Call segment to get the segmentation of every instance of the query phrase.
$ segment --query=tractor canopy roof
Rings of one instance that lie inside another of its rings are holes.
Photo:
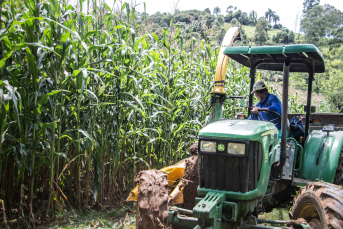
[[[308,72],[314,67],[314,73],[323,73],[325,70],[324,60],[323,56],[321,52],[315,45],[311,44],[300,44],[302,45],[258,46],[251,47],[249,46],[234,46],[228,47],[224,50],[224,54],[228,56],[232,59],[247,67],[252,68],[275,71],[283,71],[283,66],[285,57],[290,57],[291,61],[290,72]]]

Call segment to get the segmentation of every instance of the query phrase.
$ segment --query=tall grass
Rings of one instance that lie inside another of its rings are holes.
[[[135,175],[140,169],[159,168],[175,162],[185,156],[187,147],[195,140],[198,131],[205,123],[209,107],[208,100],[212,88],[218,50],[213,43],[192,39],[186,42],[180,34],[180,28],[171,22],[170,28],[163,28],[163,36],[144,33],[144,17],[138,17],[135,8],[123,3],[120,12],[115,12],[103,1],[80,1],[77,6],[69,5],[64,1],[50,0],[46,1],[36,0],[10,0],[1,4],[2,16],[0,24],[0,71],[1,76],[0,151],[0,199],[4,199],[8,214],[17,214],[25,225],[32,226],[33,213],[49,216],[54,210],[63,211],[66,207],[79,208],[90,206],[97,201],[114,203],[121,200],[122,191],[132,187]],[[229,82],[239,82],[247,75],[246,70],[230,68]]]
[[[144,27],[145,19],[136,12],[135,8],[124,3],[117,13],[103,1],[79,1],[76,7],[63,0],[9,0],[1,1],[0,42],[0,106],[0,199],[5,200],[6,213],[19,219],[27,228],[35,223],[35,219],[51,215],[56,211],[64,212],[66,208],[85,208],[99,203],[113,204],[122,200],[124,191],[132,188],[135,175],[142,169],[159,168],[174,163],[187,154],[187,147],[195,141],[199,129],[204,126],[210,105],[209,100],[219,50],[212,41],[184,40],[177,25],[171,22],[170,27],[163,29],[163,36],[145,33]],[[228,93],[232,95],[248,95],[248,70],[230,62],[227,74]],[[228,101],[226,105],[228,111],[227,116],[244,111],[243,104],[238,101]]]

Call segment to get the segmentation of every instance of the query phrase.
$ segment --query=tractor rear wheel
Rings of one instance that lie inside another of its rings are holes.
[[[138,185],[137,211],[136,218],[136,228],[139,229],[151,229],[149,228],[163,229],[167,228],[168,210],[168,186],[167,175],[165,172],[153,169],[151,170],[141,171],[135,180],[136,185]]]
[[[300,190],[300,194],[294,199],[294,203],[292,211],[292,218],[295,219],[301,218],[305,219],[312,229],[339,229],[343,228],[343,191],[340,186],[328,183],[320,182],[316,182],[314,183],[310,183],[308,184]]]

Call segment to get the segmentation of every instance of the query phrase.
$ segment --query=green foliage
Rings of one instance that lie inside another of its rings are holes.
[[[216,20],[216,17],[213,15],[206,15],[205,21],[206,19],[206,24],[207,28],[211,28],[213,24]]]
[[[192,11],[197,19],[190,25],[185,22],[175,22],[175,17],[184,20],[182,13],[175,15],[157,13],[147,18],[136,12],[135,8],[124,4],[120,12],[114,13],[105,2],[81,3],[77,7],[53,0],[33,2],[18,8],[13,1],[4,3],[0,39],[1,57],[0,106],[0,199],[6,199],[6,209],[18,209],[25,225],[31,225],[28,204],[48,215],[57,210],[63,212],[62,208],[83,208],[98,203],[114,203],[121,194],[134,186],[134,177],[140,170],[168,166],[188,154],[187,149],[195,140],[198,132],[205,124],[209,107],[208,100],[212,89],[219,49],[215,42],[202,40],[207,28],[200,21],[200,12]],[[227,87],[230,93],[241,95],[247,93],[248,70],[231,62],[227,74]],[[151,19],[166,26],[155,33],[146,33],[146,28],[139,25],[148,24]],[[234,101],[228,103],[227,117],[234,111]],[[181,34],[186,29],[190,30],[188,34]]]
[[[225,15],[224,20],[225,22],[230,23],[233,19],[237,19],[238,22],[242,25],[248,25],[252,24],[252,25],[256,23],[255,21],[257,17],[257,15],[255,11],[252,11],[256,14],[252,15],[251,13],[249,17],[247,13],[240,10],[238,10],[235,12],[231,10],[228,9],[227,11],[227,15]]]
[[[56,215],[56,218],[51,222],[49,226],[44,228],[51,229],[57,229],[55,228],[64,229],[68,229],[72,228],[76,229],[97,228],[113,228],[120,229],[118,228],[127,229],[132,229],[136,228],[135,222],[136,217],[136,213],[130,213],[134,210],[132,208],[124,207],[119,207],[115,208],[107,209],[107,211],[99,210],[91,210],[86,212],[68,211],[68,214],[63,215],[61,214]]]
[[[343,62],[341,57],[341,59],[339,60],[335,60],[331,62],[330,66],[328,66],[330,74],[325,74],[322,80],[321,81],[321,86],[320,91],[325,94],[327,100],[331,106],[331,110],[335,112],[339,111],[342,112],[343,104],[343,98],[342,94],[343,86],[342,80],[343,82],[343,74],[342,76],[343,71],[342,66],[341,68]]]
[[[269,8],[268,7],[268,11],[265,12],[265,18],[267,19],[269,23],[271,23],[276,14],[275,11],[274,11]]]
[[[217,19],[217,20],[219,24],[219,25],[223,25],[224,23],[224,16],[223,15],[219,15]]]
[[[306,15],[301,21],[301,31],[305,33],[305,38],[306,42],[313,43],[317,45],[321,45],[326,41],[320,38],[332,36],[332,32],[343,24],[343,13],[339,10],[332,6],[327,4],[323,6],[319,5],[314,6],[314,7],[307,11]]]
[[[161,38],[162,36],[162,28],[169,28],[171,19],[172,19],[172,22],[179,25],[181,29],[179,34],[183,36],[187,39],[193,36],[189,33],[196,33],[201,35],[199,39],[208,39],[208,35],[204,34],[210,29],[214,32],[213,37],[217,35],[220,29],[224,22],[223,16],[219,15],[218,17],[204,12],[205,11],[193,10],[183,11],[175,14],[172,18],[170,14],[162,13],[157,13],[148,17],[147,20],[151,26],[143,27],[142,29],[150,28],[149,32],[154,33]]]
[[[283,25],[279,24],[276,23],[280,21],[280,17],[276,14],[276,12],[272,10],[269,7],[268,9],[265,13],[265,17],[268,21],[268,27],[270,30],[271,26],[272,28],[271,23],[274,22],[274,24],[273,28],[276,29],[281,29]]]
[[[333,34],[333,38],[329,40],[328,45],[329,43],[330,48],[330,52],[332,50],[334,50],[333,55],[343,44],[343,26],[342,26],[337,29],[333,31],[332,36]]]
[[[288,208],[274,208],[271,212],[267,213],[264,213],[260,215],[259,214],[259,218],[269,220],[289,220],[289,213],[287,209]]]
[[[277,22],[281,21],[280,20],[280,17],[278,15],[274,14],[273,17],[273,21],[276,26]]]
[[[319,77],[315,77],[314,86],[313,90],[324,95],[326,99],[326,103],[320,103],[320,109],[333,112],[342,111],[343,98],[340,93],[342,86],[340,82],[342,82],[343,69],[342,66],[343,60],[342,56],[343,34],[343,12],[328,4],[323,5],[319,5],[319,1],[311,0],[305,0],[303,4],[304,6],[303,15],[304,17],[301,22],[301,29],[304,33],[305,43],[313,43],[320,47],[324,55],[325,59],[326,72]],[[293,78],[295,83],[298,88],[306,88],[306,77],[300,76],[304,74],[295,74]]]
[[[159,13],[149,16],[137,13],[136,9],[124,3],[119,11],[114,13],[104,1],[79,1],[77,6],[55,0],[31,1],[8,1],[3,3],[0,27],[0,174],[0,199],[6,199],[6,209],[16,209],[25,225],[30,226],[31,213],[26,210],[31,207],[48,215],[57,210],[63,213],[63,208],[84,208],[97,203],[114,203],[122,193],[134,187],[134,177],[140,170],[168,166],[188,154],[186,149],[195,141],[198,131],[207,123],[208,101],[213,84],[219,49],[216,43],[225,33],[224,29],[214,25],[215,20],[221,25],[221,18],[195,10],[175,14]],[[230,61],[227,73],[227,90],[230,95],[248,95],[248,69]],[[239,101],[227,101],[225,117],[231,117],[238,112],[246,112]],[[264,32],[255,41],[264,43],[268,37],[267,30],[268,23],[265,18],[258,20],[256,33]],[[239,11],[232,14],[238,21],[246,23],[247,14]],[[332,67],[341,65],[332,63]]]
[[[239,26],[239,23],[237,19],[235,18],[233,18],[230,23],[232,26]]]
[[[283,28],[282,24],[274,24],[273,27],[273,29],[282,29]]]
[[[235,8],[231,5],[229,7],[228,6],[226,10],[227,14],[231,9]]]
[[[211,14],[211,10],[208,8],[207,7],[204,11],[209,14]]]
[[[257,12],[253,10],[253,12],[252,10],[249,14],[249,17],[252,22],[253,25],[254,23],[254,26],[257,22],[257,17],[258,19]]]
[[[290,44],[294,43],[295,39],[295,35],[294,35],[293,31],[289,31],[288,29],[284,29],[276,34],[277,35],[272,37],[273,42],[278,43],[286,44]]]
[[[258,21],[256,25],[255,32],[255,42],[260,45],[262,45],[269,39],[268,36],[267,30],[268,26],[268,22],[265,18],[261,17]]]
[[[307,12],[315,6],[319,5],[320,1],[321,0],[304,0],[303,5],[303,11],[302,9],[303,17],[305,17],[307,13]]]
[[[233,11],[229,11],[227,15],[224,16],[224,20],[225,22],[230,23],[233,18]]]
[[[218,17],[221,12],[221,8],[217,6],[216,6],[213,11],[213,14],[217,16]]]

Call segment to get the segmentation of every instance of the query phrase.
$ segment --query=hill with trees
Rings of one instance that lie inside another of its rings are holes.
[[[226,9],[222,9],[217,6],[212,9],[206,8],[204,11],[194,10],[179,11],[173,15],[168,13],[157,13],[146,17],[148,28],[148,32],[155,33],[157,36],[162,37],[164,27],[168,27],[172,24],[180,27],[180,35],[187,41],[191,39],[195,39],[195,46],[199,46],[201,41],[215,41],[219,46],[226,32],[231,26],[241,26],[241,31],[242,41],[238,41],[236,45],[276,45],[312,43],[319,47],[324,56],[326,67],[326,72],[318,76],[314,84],[314,92],[324,94],[329,105],[327,111],[338,112],[343,103],[343,96],[340,95],[343,88],[343,46],[343,13],[339,10],[329,4],[321,5],[319,0],[304,0],[302,14],[300,25],[300,33],[296,33],[280,24],[280,18],[273,9],[268,8],[263,16],[257,15],[256,11],[246,12],[230,4]],[[297,89],[306,90],[306,86],[307,74],[291,74],[292,83]],[[260,72],[265,80],[273,80],[281,77],[276,73],[272,73]]]

